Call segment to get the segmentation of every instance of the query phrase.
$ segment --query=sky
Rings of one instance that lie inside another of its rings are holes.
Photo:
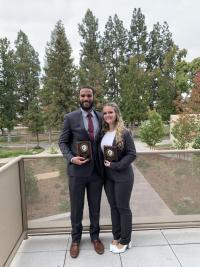
[[[169,24],[169,29],[172,34],[174,42],[178,45],[180,49],[185,48],[188,52],[186,60],[190,61],[200,56],[200,17],[199,13],[200,7],[200,0],[194,0],[111,0],[45,0],[0,0],[0,38],[7,37],[11,43],[11,47],[14,47],[14,42],[17,37],[17,33],[21,30],[26,33],[32,46],[39,54],[41,65],[44,61],[46,43],[50,40],[51,32],[52,32],[58,20],[62,20],[65,27],[67,39],[68,39],[72,49],[72,55],[77,65],[79,61],[80,45],[81,38],[78,33],[78,24],[81,23],[88,8],[92,11],[94,16],[98,19],[100,32],[103,33],[105,25],[109,16],[114,17],[115,13],[124,22],[124,26],[128,29],[130,26],[132,14],[134,8],[140,8],[145,17],[148,33],[152,30],[153,24],[158,22],[162,25],[165,20]]]

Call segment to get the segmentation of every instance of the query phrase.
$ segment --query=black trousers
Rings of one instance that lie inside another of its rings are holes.
[[[87,197],[89,210],[90,224],[90,234],[91,240],[97,240],[99,237],[100,228],[99,224],[100,212],[100,205],[102,192],[103,182],[102,178],[94,171],[90,177],[69,177],[69,190],[70,194],[71,212],[72,238],[72,242],[76,242],[79,243],[81,239],[83,226],[82,225],[84,202],[85,192],[87,192]]]
[[[113,180],[109,179],[106,179],[104,187],[105,187],[105,190],[111,210],[111,214],[112,228],[113,237],[115,240],[119,240],[121,244],[126,245],[130,242],[131,238],[132,226],[132,214],[129,203],[133,186],[133,180],[128,181],[124,182],[117,182]]]

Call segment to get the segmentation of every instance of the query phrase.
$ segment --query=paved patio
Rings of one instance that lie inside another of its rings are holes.
[[[94,251],[88,234],[83,234],[80,250],[80,256],[76,259],[72,259],[69,254],[70,241],[70,235],[57,235],[33,236],[23,241],[17,253],[10,266],[11,267],[95,267],[134,267],[176,267],[180,266],[185,267],[200,267],[200,228],[189,228],[185,229],[150,230],[140,231],[133,231],[132,236],[132,248],[122,254],[117,254],[115,255],[109,251],[109,244],[112,238],[111,233],[101,233],[101,239],[105,245],[105,252],[103,255],[99,255]]]

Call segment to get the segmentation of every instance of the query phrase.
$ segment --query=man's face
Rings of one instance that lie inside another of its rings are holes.
[[[86,88],[82,88],[80,91],[79,97],[80,105],[81,106],[83,110],[87,111],[91,109],[93,105],[93,100],[94,100],[93,96],[93,92],[92,89]]]

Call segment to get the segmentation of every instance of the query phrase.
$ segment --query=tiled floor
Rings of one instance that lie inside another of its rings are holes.
[[[22,243],[10,267],[94,267],[162,267],[176,267],[180,266],[185,267],[200,267],[200,228],[186,229],[151,230],[141,231],[133,231],[132,236],[132,248],[128,250],[124,253],[115,255],[109,251],[109,244],[112,238],[111,233],[101,233],[101,239],[106,247],[104,255],[99,255],[95,253],[88,234],[83,234],[80,250],[80,254],[78,258],[72,259],[69,254],[69,250],[71,239],[69,235],[45,236],[30,237]]]

